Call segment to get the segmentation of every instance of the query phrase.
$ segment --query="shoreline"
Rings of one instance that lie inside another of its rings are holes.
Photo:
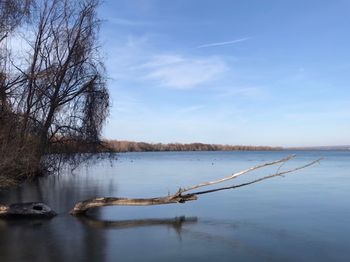
[[[208,144],[196,142],[192,143],[156,143],[140,142],[120,140],[108,140],[106,139],[101,142],[105,145],[104,146],[114,153],[139,152],[181,152],[222,151],[294,151],[292,150],[299,151],[350,151],[350,146],[346,145],[336,146],[319,146],[293,147],[271,146],[238,145],[220,144]]]

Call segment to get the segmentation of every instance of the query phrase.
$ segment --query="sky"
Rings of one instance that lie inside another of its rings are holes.
[[[105,0],[99,10],[99,15],[102,20],[100,35],[102,54],[106,66],[112,105],[103,136],[110,139],[168,143],[173,142],[188,143],[193,142],[254,145],[291,146],[350,145],[350,14],[350,0],[286,0],[282,1],[266,0]]]

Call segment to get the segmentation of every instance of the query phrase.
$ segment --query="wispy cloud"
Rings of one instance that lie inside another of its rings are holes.
[[[118,18],[112,17],[114,18],[109,18],[107,21],[112,24],[114,25],[125,26],[147,26],[155,24],[153,22],[145,21],[134,20],[130,19]]]
[[[125,92],[121,90],[118,90],[117,94],[117,98],[113,103],[113,110],[116,110],[114,111],[120,113],[139,112],[139,108],[143,106],[139,100],[134,94]]]
[[[200,110],[204,108],[204,106],[202,105],[194,105],[192,106],[184,107],[178,110],[177,112],[181,114],[183,114],[192,113]]]
[[[236,39],[228,41],[212,43],[201,45],[196,47],[199,48],[204,48],[220,46],[231,45],[237,43],[246,41],[252,38],[249,37],[245,37],[245,38]]]
[[[219,57],[207,57],[195,58],[178,55],[159,55],[161,56],[156,56],[150,61],[144,65],[148,71],[146,78],[156,81],[159,85],[172,88],[181,89],[187,89],[192,88],[209,83],[220,77],[225,72],[229,69],[228,65]]]
[[[224,74],[231,69],[225,58],[220,56],[193,56],[188,54],[176,52],[162,52],[154,48],[149,42],[147,37],[138,38],[128,37],[124,43],[119,39],[120,45],[112,46],[108,51],[111,55],[108,56],[108,64],[109,72],[115,80],[135,83],[137,82],[145,86],[158,86],[175,89],[188,89],[195,88],[199,86],[207,86],[221,79]]]
[[[232,99],[232,97],[236,97],[252,99],[257,100],[263,100],[267,99],[271,96],[270,95],[269,91],[265,88],[261,87],[246,87],[230,86],[232,87],[227,87],[225,88],[226,90],[222,92],[217,94],[217,97],[220,99],[224,98],[228,98]]]

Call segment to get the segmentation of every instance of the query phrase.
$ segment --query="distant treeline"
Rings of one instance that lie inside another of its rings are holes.
[[[191,143],[187,144],[175,143],[164,144],[160,143],[152,143],[138,142],[126,141],[108,140],[104,140],[105,146],[111,149],[111,151],[118,152],[146,152],[169,151],[265,151],[280,150],[284,149],[280,147],[258,146],[232,145],[207,144],[201,143]]]

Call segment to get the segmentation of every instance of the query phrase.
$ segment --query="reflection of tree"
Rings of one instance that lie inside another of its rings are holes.
[[[94,172],[89,173],[89,163],[80,167],[78,175],[72,174],[70,168],[64,169],[62,167],[62,173],[57,176],[50,176],[24,183],[22,186],[9,189],[5,191],[0,191],[0,203],[4,203],[9,204],[13,203],[34,202],[42,202],[48,205],[60,215],[67,214],[69,209],[77,202],[81,200],[92,196],[96,196],[110,192],[116,192],[117,184],[115,180],[109,179],[107,176],[103,181],[103,183],[99,183],[98,176],[96,179]]]
[[[138,227],[161,226],[163,225],[174,228],[176,231],[180,233],[184,224],[190,224],[197,223],[198,220],[197,217],[186,217],[184,216],[172,218],[166,218],[160,219],[156,218],[144,219],[122,220],[112,221],[105,220],[101,220],[87,216],[79,216],[78,219],[80,221],[84,224],[90,227],[101,229],[121,229]]]
[[[116,184],[104,181],[102,185],[82,170],[78,177],[70,174],[63,174],[59,176],[51,176],[35,181],[28,183],[21,187],[17,187],[0,193],[0,203],[13,203],[35,201],[46,203],[59,213],[59,216],[49,221],[37,220],[0,220],[0,261],[34,261],[38,262],[79,261],[104,261],[105,248],[106,244],[105,232],[94,228],[82,226],[80,222],[70,216],[67,211],[73,206],[75,202],[93,195],[98,195],[107,192],[111,190],[115,191]],[[98,216],[99,210],[94,210]]]
[[[34,261],[38,262],[85,261],[104,261],[104,248],[106,244],[105,235],[103,231],[80,227],[71,217],[66,217],[61,223],[53,222],[56,220],[0,220],[0,261]]]

